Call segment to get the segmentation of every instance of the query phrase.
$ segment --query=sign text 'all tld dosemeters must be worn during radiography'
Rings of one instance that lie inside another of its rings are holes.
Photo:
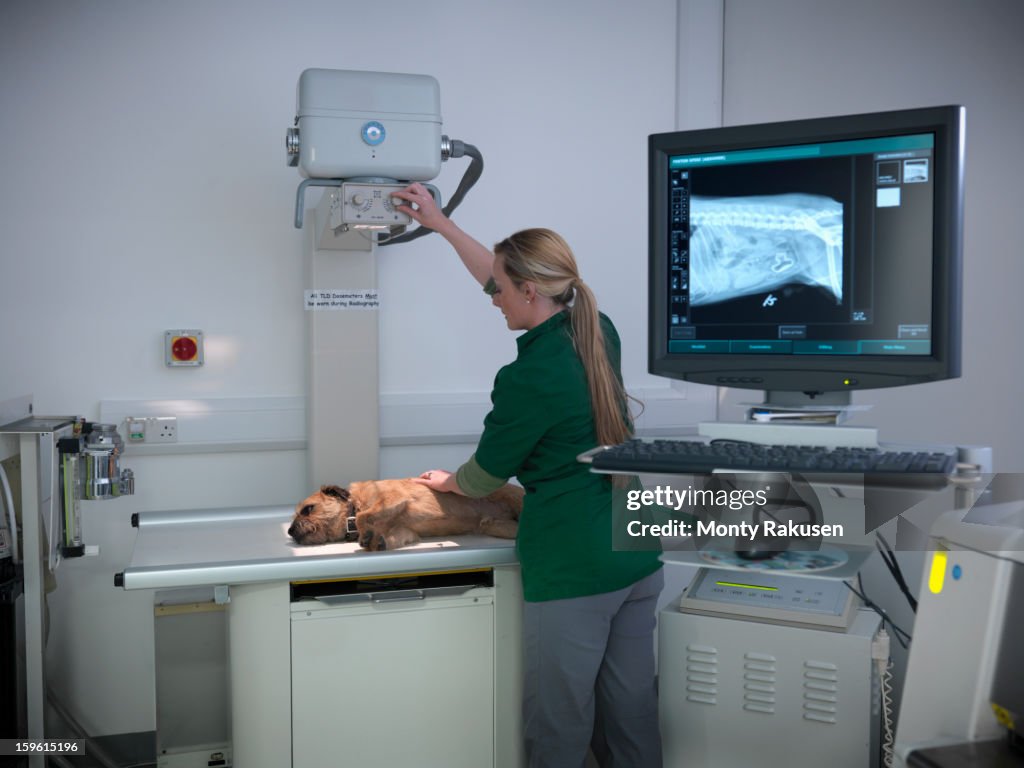
[[[332,310],[378,310],[380,306],[380,295],[378,289],[336,289],[332,290],[306,290],[304,294],[304,306],[307,311]]]

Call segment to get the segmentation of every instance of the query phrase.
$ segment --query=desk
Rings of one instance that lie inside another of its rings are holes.
[[[426,540],[410,548],[388,552],[366,552],[353,542],[300,547],[286,533],[293,512],[291,507],[254,508],[142,513],[133,521],[139,532],[131,563],[114,581],[125,589],[163,589],[212,585],[228,604],[229,662],[234,764],[248,768],[292,766],[294,757],[333,748],[340,759],[346,752],[339,725],[354,713],[368,715],[390,738],[366,732],[365,742],[378,745],[379,765],[395,765],[395,750],[408,750],[416,755],[416,764],[430,765],[430,758],[415,741],[402,737],[402,723],[395,721],[390,704],[448,694],[408,679],[408,667],[388,663],[386,645],[365,638],[402,636],[409,647],[464,648],[467,625],[484,653],[482,664],[489,675],[478,675],[481,696],[493,703],[492,711],[477,714],[496,768],[520,766],[521,590],[513,542],[479,535]],[[296,609],[291,586],[299,582],[480,569],[493,569],[493,589],[468,591],[464,598],[445,598],[445,603],[360,608],[358,633],[348,633],[358,625],[317,605],[324,618],[311,638],[309,610]],[[419,716],[434,717],[433,728],[455,746],[468,740],[467,726],[443,706],[419,708]],[[310,746],[310,701],[329,701],[334,708],[323,712],[322,744]],[[347,675],[343,660],[377,671],[376,684],[337,684]],[[324,659],[324,676],[318,680],[301,660],[313,647]],[[443,616],[462,617],[449,625],[424,611],[439,605],[453,610]],[[331,632],[337,632],[338,654],[329,655]],[[436,661],[460,665],[459,651]],[[365,617],[374,614],[382,620],[367,626]],[[479,727],[473,727],[472,742],[480,743]],[[374,765],[360,758],[360,766]],[[420,635],[429,630],[429,642]]]

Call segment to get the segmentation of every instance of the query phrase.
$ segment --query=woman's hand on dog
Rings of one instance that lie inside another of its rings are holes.
[[[421,484],[437,492],[447,492],[462,493],[457,484],[454,474],[446,470],[435,469],[424,472],[417,478],[412,478],[414,482]]]

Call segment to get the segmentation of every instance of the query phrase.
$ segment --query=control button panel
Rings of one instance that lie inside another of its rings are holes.
[[[341,187],[339,204],[331,209],[331,226],[336,229],[340,226],[353,229],[387,230],[393,227],[403,227],[411,224],[411,218],[406,214],[397,210],[397,206],[404,202],[392,196],[393,192],[402,190],[407,185],[363,182],[345,182]]]
[[[777,576],[762,572],[707,570],[691,590],[691,596],[712,603],[752,607],[769,607],[805,613],[841,614],[849,595],[846,585],[839,581],[790,575]]]

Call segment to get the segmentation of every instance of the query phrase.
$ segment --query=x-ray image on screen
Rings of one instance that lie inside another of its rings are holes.
[[[788,284],[802,284],[826,289],[839,305],[843,299],[843,204],[825,195],[788,193],[776,195],[732,197],[710,197],[694,195],[690,199],[690,305],[697,307],[774,290]]]

